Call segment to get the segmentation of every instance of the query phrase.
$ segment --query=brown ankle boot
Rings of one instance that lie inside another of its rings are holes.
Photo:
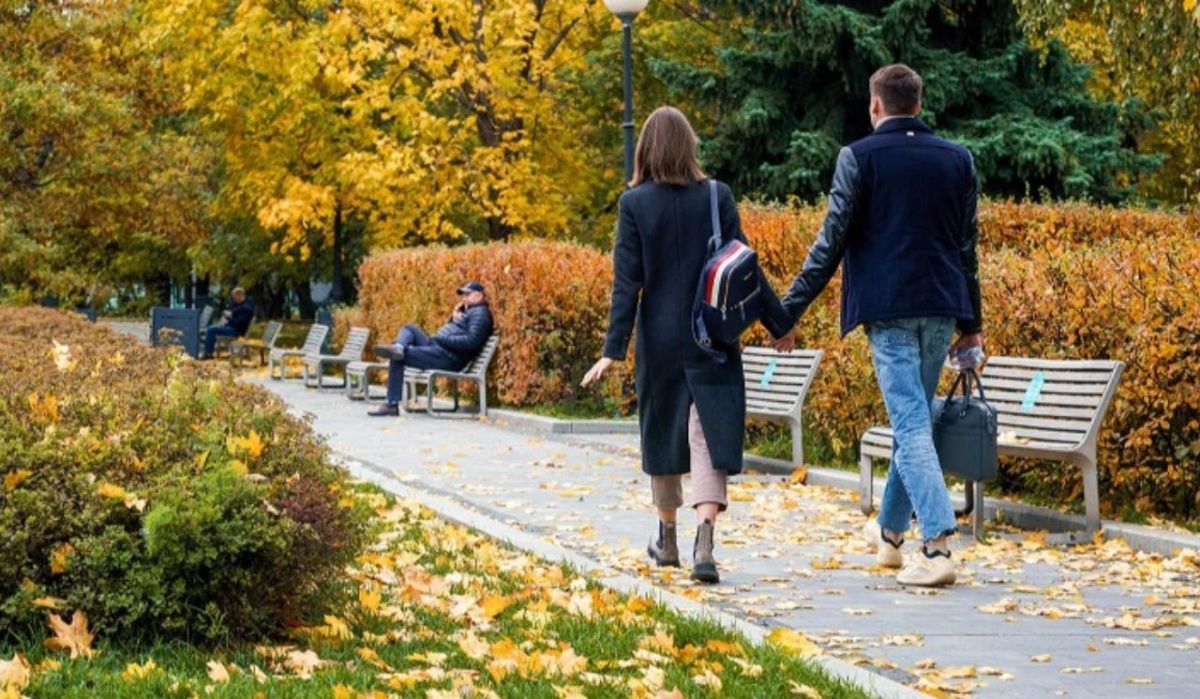
[[[675,523],[665,523],[660,520],[657,540],[651,540],[646,551],[659,567],[669,566],[676,567],[680,566]]]
[[[701,523],[697,531],[693,554],[693,570],[690,578],[697,581],[710,584],[719,582],[717,567],[713,554],[714,544],[714,523],[707,520]]]

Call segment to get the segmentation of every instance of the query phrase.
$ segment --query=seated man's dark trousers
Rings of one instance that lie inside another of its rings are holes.
[[[469,362],[437,344],[420,328],[414,325],[406,325],[400,330],[393,343],[405,347],[404,357],[390,359],[386,401],[388,405],[399,405],[403,392],[405,367],[423,370],[461,371]]]
[[[208,358],[213,356],[216,342],[218,336],[235,337],[239,336],[238,330],[228,325],[212,325],[207,328],[205,333],[204,348],[203,356]]]

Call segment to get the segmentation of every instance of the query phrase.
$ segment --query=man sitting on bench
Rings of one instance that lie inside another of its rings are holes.
[[[232,306],[222,314],[223,323],[219,325],[212,325],[201,331],[205,333],[202,359],[213,359],[216,344],[218,336],[236,338],[245,336],[249,329],[254,317],[253,305],[247,300],[244,288],[238,287],[232,290],[231,295]]]
[[[399,414],[399,405],[403,392],[405,367],[413,369],[459,371],[466,367],[484,346],[492,333],[493,321],[483,285],[478,282],[470,282],[457,290],[462,301],[453,311],[450,320],[431,337],[416,325],[406,325],[399,332],[392,344],[374,347],[375,354],[389,360],[389,370],[386,403],[367,414],[371,416],[394,416]]]

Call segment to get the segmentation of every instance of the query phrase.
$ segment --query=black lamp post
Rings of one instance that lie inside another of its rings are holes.
[[[634,140],[632,81],[632,28],[637,15],[645,9],[650,0],[604,0],[606,7],[619,18],[622,24],[623,40],[623,77],[624,99],[624,116],[622,125],[624,132],[624,162],[625,182],[627,183],[633,178]]]

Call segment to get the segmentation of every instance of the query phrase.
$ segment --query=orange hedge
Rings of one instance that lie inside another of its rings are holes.
[[[455,288],[466,280],[480,280],[487,288],[501,344],[489,375],[499,400],[514,406],[558,402],[578,397],[578,382],[600,354],[607,319],[612,273],[608,255],[592,248],[562,242],[522,242],[512,244],[470,245],[456,248],[434,247],[383,252],[370,256],[359,268],[359,304],[355,318],[372,328],[375,336],[386,342],[406,323],[417,323],[431,332],[445,322],[457,300]],[[350,316],[338,323],[349,323]]]
[[[1129,364],[1103,430],[1100,456],[1105,505],[1193,518],[1200,510],[1200,289],[1200,220],[1199,216],[1069,205],[1057,206],[988,202],[981,209],[981,258],[988,353],[1061,358],[1115,358]],[[608,255],[569,243],[521,243],[517,244],[393,251],[372,256],[360,269],[360,311],[372,327],[388,336],[405,321],[437,326],[454,302],[452,287],[461,279],[477,277],[492,287],[503,345],[492,378],[502,401],[519,406],[576,399],[578,379],[601,350],[612,270]],[[862,430],[886,420],[862,332],[839,338],[840,277],[836,279],[796,328],[800,345],[827,349],[823,367],[805,408],[810,434],[828,443],[844,459],[853,459]],[[800,266],[824,213],[820,207],[775,208],[748,206],[742,210],[743,227],[780,292]],[[1002,485],[1070,502],[1080,489],[1076,468],[1011,462],[1004,465]],[[610,392],[628,391],[628,374],[609,385]],[[765,340],[760,331],[750,341]]]

